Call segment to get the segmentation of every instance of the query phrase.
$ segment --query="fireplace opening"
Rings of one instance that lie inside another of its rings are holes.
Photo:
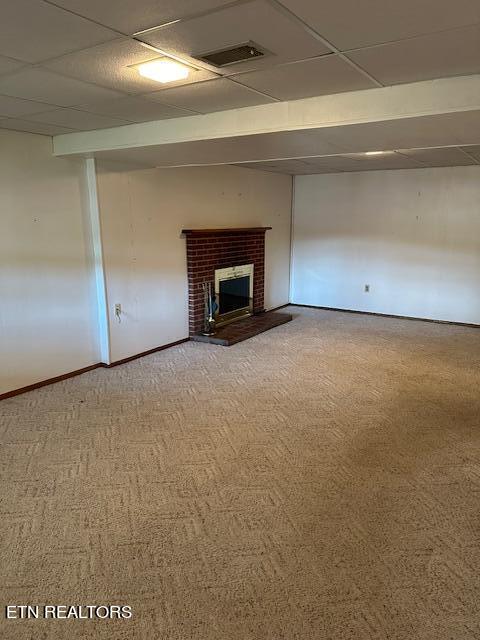
[[[249,288],[250,276],[243,276],[243,277],[220,281],[219,302],[219,313],[220,315],[248,307],[249,303]]]
[[[221,269],[215,270],[215,296],[217,304],[217,308],[214,315],[217,326],[228,323],[245,316],[251,315],[253,311],[253,264],[242,265]]]

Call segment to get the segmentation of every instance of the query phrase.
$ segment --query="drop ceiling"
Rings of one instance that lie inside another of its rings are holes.
[[[120,147],[97,150],[94,154],[100,165],[118,169],[169,168],[187,166],[202,166],[228,164],[246,168],[296,175],[309,174],[454,166],[480,166],[480,109],[472,111],[392,119],[375,122],[362,122],[307,129],[285,130],[211,139],[199,139],[190,141]],[[382,150],[377,156],[369,154]]]
[[[320,156],[311,156],[252,162],[225,163],[205,162],[193,165],[200,166],[222,164],[230,164],[241,168],[292,175],[328,174],[335,173],[427,168],[432,167],[473,166],[480,167],[480,144],[461,147],[446,147],[419,149],[401,149],[389,151],[377,156],[369,156],[364,153],[340,154]],[[117,170],[130,170],[150,168],[162,168],[166,169],[187,166],[182,163],[173,161],[156,164],[162,160],[152,149],[132,149],[124,152],[103,152],[98,155],[100,169]]]
[[[480,0],[371,0],[364,2],[353,0],[143,0],[17,0],[3,3],[0,25],[0,127],[49,135],[117,127],[143,122],[183,117],[251,106],[446,77],[480,73]],[[187,80],[164,86],[140,77],[132,66],[165,54],[174,56],[195,66]],[[268,53],[263,57],[220,68],[203,63],[195,56],[252,40]],[[413,148],[406,140],[401,148]]]
[[[480,166],[480,146],[468,146],[425,149],[402,149],[386,152],[381,155],[369,156],[363,153],[318,157],[309,157],[291,160],[279,160],[268,162],[240,163],[236,166],[270,172],[298,175],[368,171],[400,169],[414,169],[432,167],[471,166]]]

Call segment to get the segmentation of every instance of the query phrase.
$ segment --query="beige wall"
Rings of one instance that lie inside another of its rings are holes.
[[[94,315],[95,311],[89,261],[88,230],[84,214],[82,192],[83,171],[82,162],[52,157],[51,138],[0,129],[0,393],[24,386],[98,362]]]
[[[183,228],[233,227],[238,226],[273,226],[266,236],[265,306],[271,308],[287,303],[289,296],[291,177],[229,166],[159,170],[118,171],[99,165],[98,187],[105,261],[111,342],[111,357],[113,361],[186,337],[188,333],[188,307],[185,239],[180,235]],[[113,317],[114,303],[121,303],[123,312],[121,324]]]
[[[294,228],[292,274],[292,301],[297,303],[480,324],[480,166],[351,173],[317,176],[300,176],[295,179]],[[370,292],[365,292],[365,284],[370,285]]]
[[[296,181],[292,277],[292,302],[464,322],[480,323],[480,166],[298,177]],[[188,336],[186,254],[182,228],[195,227],[273,226],[266,234],[266,308],[272,308],[289,302],[291,177],[229,166],[158,170],[128,170],[102,164],[97,175],[105,267],[111,360],[117,360]],[[104,312],[97,305],[83,161],[52,157],[50,137],[0,130],[0,394],[99,362],[99,314]],[[113,317],[114,303],[122,304],[121,324]]]

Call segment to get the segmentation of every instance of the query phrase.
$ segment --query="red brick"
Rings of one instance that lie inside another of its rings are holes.
[[[203,236],[187,236],[187,265],[189,292],[188,296],[189,304],[189,322],[190,332],[193,333],[201,329],[203,322],[203,312],[204,306],[202,285],[206,280],[213,283],[215,269],[237,265],[253,263],[254,267],[253,305],[256,312],[263,310],[264,288],[264,252],[265,236],[264,232],[254,233],[246,233],[242,231],[233,231],[229,233],[210,233]]]

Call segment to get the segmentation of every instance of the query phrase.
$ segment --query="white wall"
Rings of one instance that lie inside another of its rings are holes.
[[[56,158],[51,153],[51,138],[0,129],[0,394],[18,388],[90,365],[98,361],[89,260],[88,231],[84,215],[82,190],[83,166],[80,161]]]
[[[480,324],[480,166],[368,172],[312,176],[300,176],[295,179],[294,225],[292,277],[292,303],[303,304]],[[370,293],[364,292],[365,284],[370,284]]]
[[[186,263],[186,240],[181,235],[182,228],[206,228],[248,226],[272,226],[266,237],[265,307],[272,308],[287,303],[289,299],[290,226],[292,179],[287,176],[228,166],[157,170],[117,171],[106,165],[99,167],[98,185],[107,287],[107,298],[110,316],[111,356],[112,362],[183,338],[188,337],[188,293]],[[113,314],[114,303],[122,304],[122,320],[119,324]]]

